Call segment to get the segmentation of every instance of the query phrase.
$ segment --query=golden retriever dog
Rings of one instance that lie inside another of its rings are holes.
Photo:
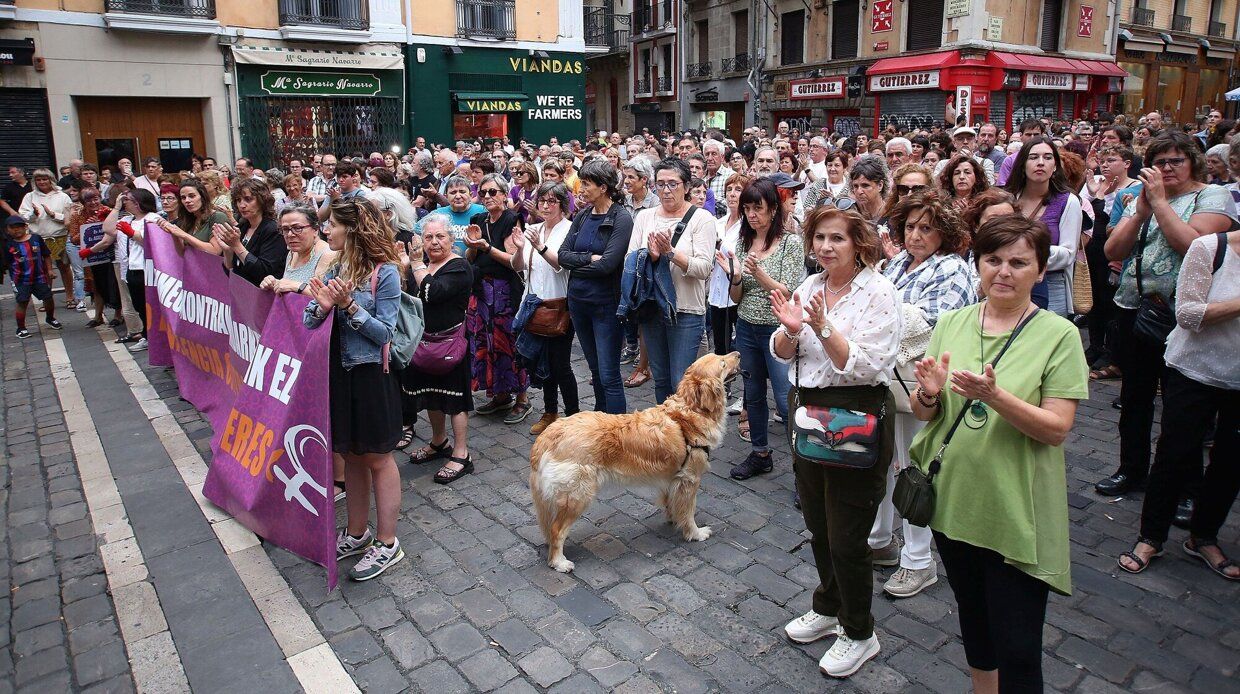
[[[535,510],[548,547],[548,564],[559,572],[571,572],[575,564],[564,557],[563,546],[571,526],[591,504],[603,482],[612,481],[631,486],[652,486],[660,489],[659,499],[669,518],[688,541],[704,541],[711,535],[710,527],[698,527],[695,521],[696,497],[702,477],[709,467],[709,452],[721,442],[727,426],[725,383],[740,374],[738,351],[723,356],[711,354],[700,357],[685,373],[675,393],[659,406],[631,414],[617,415],[586,411],[555,422],[542,433],[532,446],[530,484]]]

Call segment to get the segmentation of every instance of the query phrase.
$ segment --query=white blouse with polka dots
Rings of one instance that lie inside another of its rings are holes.
[[[822,388],[837,386],[889,385],[897,359],[901,326],[898,292],[892,283],[881,274],[866,267],[852,281],[851,290],[832,307],[827,316],[834,330],[845,336],[849,346],[848,358],[843,368],[837,368],[828,356],[821,341],[807,323],[796,340],[800,363],[800,378],[798,383],[794,359],[784,359],[775,354],[775,359],[794,366],[787,371],[789,379],[795,387]],[[825,292],[825,273],[818,273],[807,278],[793,293],[799,295],[803,306],[808,306],[810,297]],[[768,347],[774,355],[774,334]]]

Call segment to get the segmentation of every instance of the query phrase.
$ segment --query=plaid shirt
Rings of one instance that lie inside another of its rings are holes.
[[[334,177],[330,182],[324,179],[320,176],[315,176],[306,183],[305,190],[305,194],[309,196],[326,196],[331,188],[335,188],[338,184]]]
[[[931,256],[911,272],[905,272],[913,257],[906,251],[902,251],[887,263],[883,273],[895,286],[900,293],[901,302],[913,305],[922,310],[928,323],[934,326],[942,313],[965,307],[978,302],[972,274],[963,258],[954,253],[944,253]]]
[[[714,177],[709,177],[705,178],[710,190],[713,194],[715,202],[715,217],[721,217],[726,216],[727,212],[726,193],[726,182],[735,172],[725,165],[722,165]]]

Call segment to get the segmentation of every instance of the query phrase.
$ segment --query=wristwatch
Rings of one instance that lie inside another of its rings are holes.
[[[305,282],[301,283],[297,290],[298,295],[299,294],[303,294],[306,289],[308,285],[308,282]]]
[[[826,340],[830,338],[833,332],[833,327],[828,320],[824,325],[820,332],[820,335],[823,340]]]

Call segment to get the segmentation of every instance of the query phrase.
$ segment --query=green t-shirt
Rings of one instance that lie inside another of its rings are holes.
[[[984,420],[967,413],[946,452],[939,475],[933,480],[938,499],[931,527],[953,539],[999,552],[1009,564],[1049,585],[1052,590],[1066,595],[1071,593],[1068,520],[1064,448],[1040,443],[1020,432],[989,407]],[[996,371],[997,386],[1031,404],[1039,404],[1044,398],[1083,399],[1088,398],[1088,368],[1078,330],[1068,321],[1043,309],[1030,321],[1001,360]],[[934,330],[927,355],[950,353],[950,369],[982,372],[981,350],[987,363],[994,360],[1011,333],[979,337],[979,304],[942,314]],[[928,466],[966,400],[945,388],[940,413],[915,437],[910,450],[911,459],[924,470]]]
[[[193,229],[188,231],[197,239],[204,242],[210,242],[213,232],[213,228],[215,224],[225,224],[228,222],[226,215],[218,211],[214,211],[203,218],[202,222]]]

